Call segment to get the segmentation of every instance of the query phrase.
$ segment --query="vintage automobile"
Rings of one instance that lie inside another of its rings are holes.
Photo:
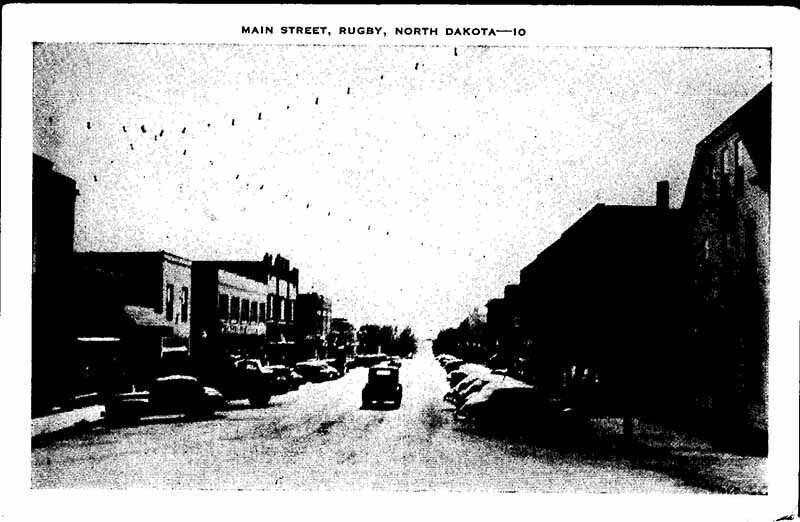
[[[196,377],[184,375],[172,375],[156,379],[151,387],[148,400],[149,404],[148,414],[155,415],[182,414],[192,416],[209,416],[225,407],[225,399],[219,391],[210,387],[203,386]]]
[[[283,394],[295,389],[300,386],[293,387],[293,382],[291,374],[292,370],[284,365],[268,365],[263,368],[268,375],[271,391],[273,395]]]
[[[448,361],[444,363],[443,367],[447,373],[449,373],[465,364],[465,361],[456,358]]]
[[[447,363],[453,361],[458,360],[458,358],[452,355],[448,354],[441,354],[436,356],[436,359],[439,364],[444,367]]]
[[[455,385],[452,389],[447,392],[443,398],[444,401],[452,404],[458,407],[463,403],[470,394],[480,390],[484,386],[490,381],[482,375],[469,375]]]
[[[388,356],[384,354],[363,354],[359,355],[356,355],[353,360],[349,361],[347,364],[348,369],[352,369],[360,367],[370,367],[388,360]]]
[[[362,405],[365,409],[375,404],[384,404],[389,403],[397,407],[401,405],[403,391],[402,386],[399,381],[399,369],[387,364],[381,364],[369,368],[368,375],[368,381],[362,391]]]
[[[451,387],[456,386],[461,380],[470,375],[478,375],[489,374],[490,372],[489,368],[476,364],[466,363],[448,373],[448,381]]]
[[[134,423],[138,421],[143,417],[149,415],[150,408],[149,401],[149,392],[145,391],[139,391],[137,392],[131,392],[114,394],[106,400],[105,405],[104,418],[107,423],[116,425],[121,424]]]
[[[307,382],[322,382],[332,380],[340,377],[339,372],[324,361],[304,361],[296,364],[294,370],[296,372],[302,376]]]
[[[387,364],[394,367],[399,368],[402,366],[402,361],[400,357],[398,356],[389,356],[388,360],[386,361],[386,365]]]
[[[229,381],[225,389],[226,393],[231,399],[236,398],[246,398],[251,406],[258,407],[267,405],[273,393],[273,373],[258,359],[243,359],[235,363],[235,373]]]
[[[581,419],[572,408],[565,408],[558,400],[546,397],[538,390],[531,386],[505,383],[501,380],[490,383],[468,398],[461,407],[456,410],[455,420],[468,423],[481,430],[523,433],[543,441],[548,440],[559,443],[564,443],[581,436],[584,427]]]

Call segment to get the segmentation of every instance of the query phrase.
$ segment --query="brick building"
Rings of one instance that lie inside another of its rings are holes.
[[[598,385],[597,404],[588,405],[600,415],[662,411],[674,408],[682,391],[673,385],[680,374],[686,354],[682,354],[686,320],[682,304],[686,298],[683,222],[680,210],[668,208],[668,186],[664,181],[658,185],[656,207],[596,204],[520,272],[520,284],[506,286],[503,298],[487,302],[488,341],[493,365],[506,366],[519,376],[555,396],[568,397],[578,383],[591,381]]]
[[[234,361],[240,358],[251,358],[268,359],[267,346],[268,296],[275,294],[275,288],[260,281],[221,269],[217,261],[194,261],[192,268],[193,305],[194,309],[191,336],[192,358],[205,381],[218,385],[220,380],[227,377],[226,372],[231,369]]]
[[[324,296],[316,293],[308,293],[297,295],[295,324],[296,330],[296,339],[303,358],[315,357],[326,358],[328,352],[327,340],[331,330],[331,301]]]
[[[691,265],[691,344],[697,360],[697,406],[712,412],[717,425],[747,429],[762,439],[766,438],[767,365],[768,351],[769,251],[771,138],[771,83],[745,104],[696,145],[682,208],[687,218]]]
[[[272,361],[286,361],[297,360],[297,356],[294,352],[295,344],[295,309],[298,291],[299,273],[298,268],[291,268],[289,260],[278,255],[273,258],[268,252],[260,261],[240,260],[222,260],[206,261],[219,269],[265,285],[267,289],[265,308],[266,327],[265,338],[265,356]]]

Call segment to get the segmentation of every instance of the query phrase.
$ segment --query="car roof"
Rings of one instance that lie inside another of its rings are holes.
[[[369,368],[370,373],[377,373],[378,371],[385,372],[395,373],[399,373],[399,369],[395,367],[386,365],[376,365]]]
[[[156,379],[156,382],[166,382],[175,381],[188,380],[195,381],[199,380],[196,377],[187,375],[169,375],[171,376],[160,377]]]

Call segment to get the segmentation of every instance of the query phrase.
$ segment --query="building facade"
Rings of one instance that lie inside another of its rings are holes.
[[[164,343],[189,345],[192,312],[191,308],[192,292],[191,261],[164,251],[155,252],[84,252],[76,253],[76,261],[83,270],[102,271],[114,275],[114,292],[118,293],[117,298],[127,306],[139,307],[151,310],[164,324],[173,326],[175,339],[165,339]],[[102,302],[102,297],[98,295],[98,303]],[[96,289],[102,293],[103,289]]]
[[[668,208],[668,185],[659,183],[656,207],[597,204],[577,221],[521,271],[519,285],[507,285],[502,299],[487,302],[489,342],[495,352],[492,359],[553,396],[579,401],[574,391],[590,381],[596,385],[592,404],[581,404],[600,415],[626,415],[675,409],[683,392],[671,384],[680,378],[686,360],[682,340],[685,330],[684,302],[686,298],[683,220],[680,210]]]
[[[697,381],[697,406],[711,413],[719,425],[739,427],[762,439],[766,438],[769,282],[770,243],[771,85],[768,85],[696,145],[682,208],[687,215],[687,234],[690,244],[691,274],[691,341],[702,376]]]
[[[285,361],[298,360],[295,351],[295,310],[298,291],[299,273],[298,268],[292,268],[288,259],[278,255],[273,258],[268,252],[260,261],[240,260],[224,260],[206,261],[216,268],[262,284],[266,286],[265,318],[266,330],[264,335],[266,348],[265,357],[272,361]]]
[[[32,407],[35,412],[42,411],[57,403],[71,392],[72,376],[63,370],[69,366],[70,353],[68,349],[72,335],[72,310],[61,306],[65,301],[65,296],[73,295],[71,272],[74,246],[75,204],[79,193],[74,180],[55,171],[51,161],[34,154],[32,178],[32,375]]]
[[[296,316],[295,320],[296,334],[296,339],[299,345],[298,349],[302,352],[302,358],[308,358],[312,357],[323,358],[328,357],[327,340],[331,330],[331,301],[324,296],[317,293],[298,294],[296,302]]]
[[[219,263],[212,261],[195,261],[192,267],[192,277],[194,317],[191,334],[192,358],[205,381],[216,384],[227,375],[236,360],[246,358],[268,359],[267,346],[268,296],[274,294],[267,284],[219,268]]]

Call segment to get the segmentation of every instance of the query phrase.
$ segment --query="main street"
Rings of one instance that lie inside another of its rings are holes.
[[[676,492],[701,491],[669,473],[610,455],[594,457],[590,454],[534,447],[530,442],[486,437],[458,424],[441,398],[448,388],[445,375],[426,345],[418,357],[404,362],[400,375],[404,388],[403,404],[396,410],[361,410],[361,390],[367,378],[366,368],[355,369],[336,381],[302,386],[299,390],[273,397],[267,408],[252,408],[235,402],[232,408],[209,420],[189,421],[178,418],[145,419],[138,425],[112,429],[100,426],[32,449],[32,487],[79,487],[124,488],[129,487],[307,490],[386,490],[390,491],[451,490],[566,492]]]

